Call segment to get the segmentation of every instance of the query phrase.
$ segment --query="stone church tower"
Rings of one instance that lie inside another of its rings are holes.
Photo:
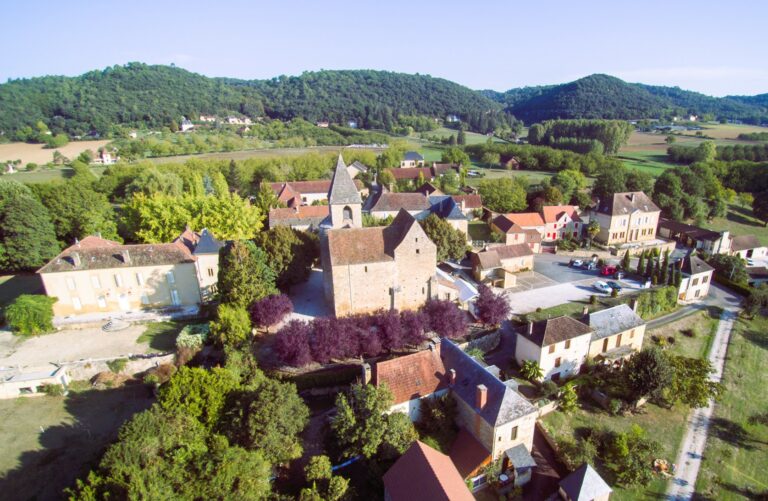
[[[349,228],[363,228],[361,208],[362,206],[362,200],[354,182],[349,174],[341,154],[338,157],[337,165],[334,172],[328,198],[330,213],[330,229]]]

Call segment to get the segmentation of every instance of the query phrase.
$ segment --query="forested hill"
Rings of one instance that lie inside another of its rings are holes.
[[[105,134],[113,124],[156,127],[166,126],[183,116],[195,118],[201,114],[240,114],[252,117],[288,118],[301,117],[310,120],[329,120],[333,122],[357,121],[362,127],[380,127],[402,115],[425,115],[442,118],[455,113],[477,130],[492,129],[495,120],[504,120],[499,104],[472,90],[449,81],[428,76],[364,70],[307,72],[300,76],[251,81],[206,77],[176,67],[131,63],[124,66],[116,66],[75,77],[54,76],[16,80],[0,85],[0,129],[10,136],[21,127],[32,126],[40,119],[55,133],[65,132],[71,135],[81,135],[93,130]]]
[[[518,118],[528,123],[560,118],[599,118],[614,119],[655,118],[692,113],[698,115],[711,114],[715,118],[737,119],[755,123],[768,120],[765,95],[755,96],[733,96],[717,98],[678,88],[628,83],[612,76],[596,74],[566,84],[513,89],[506,92],[483,91],[484,95],[500,103]]]

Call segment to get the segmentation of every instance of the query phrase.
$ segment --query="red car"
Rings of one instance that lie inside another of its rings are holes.
[[[601,269],[600,274],[603,276],[612,276],[617,272],[617,268],[618,267],[609,265],[610,266],[605,266]]]

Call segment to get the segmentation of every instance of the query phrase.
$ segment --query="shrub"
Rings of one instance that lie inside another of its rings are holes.
[[[596,295],[592,294],[594,295],[590,295],[590,301],[589,299],[590,305],[595,305],[598,303],[598,299]]]
[[[254,325],[266,327],[274,325],[282,320],[287,315],[293,311],[293,304],[288,296],[283,294],[268,296],[252,304],[250,308],[251,319]]]
[[[490,325],[498,325],[509,316],[510,306],[507,298],[501,295],[497,295],[488,287],[484,285],[479,285],[478,290],[479,294],[475,303],[477,315],[479,319],[483,324]]]
[[[64,395],[65,391],[63,385],[59,384],[45,384],[40,387],[40,391],[45,394],[49,396],[60,396]]]
[[[675,342],[675,338],[673,336],[669,336],[667,339],[668,344],[674,344]]]
[[[553,400],[558,397],[559,392],[559,388],[556,383],[550,380],[546,380],[541,387],[541,393],[543,397],[548,399]]]
[[[480,362],[484,362],[484,356],[485,354],[481,349],[477,347],[473,347],[466,350],[466,354]]]
[[[176,344],[177,348],[182,348],[196,351],[201,349],[207,339],[210,332],[210,328],[208,324],[192,324],[184,327],[178,335],[176,339]]]
[[[217,314],[218,318],[210,323],[210,332],[213,339],[221,346],[232,346],[239,345],[247,339],[251,330],[250,318],[247,311],[243,308],[236,304],[220,304],[217,310]]]
[[[617,399],[611,399],[608,404],[610,414],[615,416],[621,413],[621,412],[623,405],[621,400]]]
[[[441,337],[454,338],[460,337],[466,333],[467,327],[467,322],[466,315],[452,302],[441,300],[429,300],[421,310],[426,314],[428,320],[429,328]]]
[[[119,374],[123,370],[124,370],[127,364],[128,360],[124,358],[121,358],[108,361],[107,360],[106,364],[112,373]]]
[[[681,331],[684,336],[688,337],[693,338],[697,337],[698,333],[698,329],[696,327],[692,327],[692,328],[685,329]]]
[[[9,326],[14,333],[24,336],[30,336],[44,334],[53,331],[53,311],[52,306],[56,302],[56,298],[43,295],[38,295],[22,294],[13,301],[5,310],[5,317]]]

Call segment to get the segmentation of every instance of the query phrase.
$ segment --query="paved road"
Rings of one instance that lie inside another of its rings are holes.
[[[714,409],[714,402],[710,402],[708,407],[693,410],[689,420],[688,426],[676,464],[677,468],[674,478],[670,482],[667,494],[667,500],[690,500],[694,494],[696,481],[701,464],[706,443],[710,422]],[[739,310],[739,298],[722,289],[712,287],[713,297],[708,301],[716,301],[718,305],[724,308],[710,353],[709,359],[715,370],[711,379],[715,381],[720,381],[722,377],[731,331]]]

